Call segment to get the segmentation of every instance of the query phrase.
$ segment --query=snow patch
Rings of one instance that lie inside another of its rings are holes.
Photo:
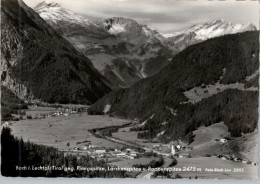
[[[164,131],[163,131],[159,133],[155,136],[158,137],[162,136],[165,132],[166,131]]]
[[[166,34],[161,35],[165,38],[167,38],[174,37],[183,33],[180,32],[174,32],[176,33]]]
[[[150,116],[150,117],[140,124],[140,127],[145,125],[150,118],[151,120],[154,116],[154,114]]]
[[[144,67],[142,67],[141,72],[140,70],[141,75],[143,78],[147,78],[147,75],[144,71]]]
[[[154,117],[154,114],[153,114],[148,118],[151,119]]]
[[[169,122],[165,121],[160,124],[163,126],[167,124]]]
[[[142,27],[143,32],[147,35],[145,36],[150,36],[151,33],[150,32],[146,27]]]
[[[118,34],[127,31],[125,29],[125,25],[121,24],[114,24],[109,28],[108,32],[111,34],[116,35]]]
[[[219,79],[222,80],[223,80],[224,77],[226,73],[226,68],[223,68],[222,71],[223,72],[222,77],[221,75]]]
[[[166,105],[166,109],[169,110],[172,115],[176,116],[177,114],[177,109],[174,110],[174,109],[167,106]]]
[[[110,104],[107,104],[104,108],[103,112],[106,113],[110,110],[111,106]]]
[[[256,78],[259,73],[259,70],[256,70],[252,75],[248,76],[247,76],[245,80],[248,81],[249,81],[255,78],[255,76]]]
[[[144,122],[140,124],[140,127],[145,126],[145,125],[147,122],[147,120],[144,121]]]

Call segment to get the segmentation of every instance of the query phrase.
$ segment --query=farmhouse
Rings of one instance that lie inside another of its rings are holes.
[[[97,146],[90,144],[89,143],[89,148],[97,148]]]
[[[157,144],[158,145],[153,145],[153,148],[159,148],[161,146]]]
[[[253,167],[254,166],[258,166],[258,163],[256,162],[252,162]]]
[[[102,154],[106,153],[106,150],[96,150],[95,153],[98,154]]]
[[[88,148],[89,147],[85,146],[84,145],[83,150],[87,150]]]
[[[80,149],[78,147],[74,147],[73,149],[74,151],[78,151]]]
[[[247,160],[242,160],[243,165],[244,164],[247,164]]]
[[[137,154],[135,153],[130,153],[130,156],[134,158],[138,157],[137,156]]]
[[[242,160],[239,158],[235,157],[233,160],[236,162],[240,162]]]
[[[134,157],[130,156],[125,156],[130,159],[134,159]]]
[[[179,151],[181,149],[181,145],[177,145],[176,147]]]
[[[223,157],[220,158],[223,160],[227,160],[227,158],[223,156]]]
[[[9,127],[10,123],[7,121],[2,125],[5,127]]]
[[[227,139],[222,138],[221,140],[220,138],[220,142],[223,143],[227,143]]]
[[[190,158],[192,156],[190,154],[186,153],[181,153],[183,154],[179,154],[178,157],[181,158]]]
[[[121,153],[116,154],[117,157],[126,157],[126,153],[123,152]]]

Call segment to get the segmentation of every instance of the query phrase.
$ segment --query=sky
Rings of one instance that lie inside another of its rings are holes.
[[[48,0],[45,2],[56,2],[60,4],[65,8],[72,10],[77,13],[84,14],[93,17],[109,18],[112,17],[124,17],[133,19],[142,24],[146,24],[162,33],[167,34],[183,30],[195,24],[203,23],[217,19],[223,19],[229,22],[244,24],[252,23],[259,29],[259,2],[256,0],[247,0],[243,1],[239,0],[225,0],[227,1],[219,0]],[[33,7],[44,0],[23,0],[28,6]]]

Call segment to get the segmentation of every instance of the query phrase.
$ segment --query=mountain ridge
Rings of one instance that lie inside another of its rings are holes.
[[[77,51],[69,42],[64,39],[48,24],[36,13],[21,0],[3,0],[1,9],[2,27],[1,31],[2,35],[1,41],[2,49],[1,61],[2,69],[2,84],[7,87],[21,99],[26,100],[38,99],[47,102],[53,103],[57,102],[62,103],[84,103],[89,104],[93,103],[99,98],[111,90],[105,83],[106,79],[95,70],[90,60]]]
[[[258,29],[251,23],[246,25],[238,24],[233,24],[230,22],[228,22],[223,19],[217,19],[201,24],[196,24],[191,26],[183,31],[177,32],[172,35],[166,35],[166,40],[164,43],[173,50],[177,52],[179,52],[186,48],[190,45],[194,44],[199,43],[208,39],[225,35],[229,34],[233,34],[242,32],[251,31],[255,31]]]
[[[187,28],[186,32],[175,33],[175,35],[168,38],[166,38],[156,30],[149,27],[149,25],[143,25],[132,19],[121,17],[101,18],[97,19],[79,15],[68,9],[64,8],[60,5],[56,7],[49,6],[48,3],[44,3],[35,7],[34,10],[77,49],[82,52],[85,56],[89,57],[96,69],[112,83],[112,88],[115,89],[129,87],[135,83],[147,77],[153,76],[166,66],[171,58],[178,53],[189,46],[206,40],[208,37],[199,38],[197,34],[204,31],[201,29],[207,25],[209,30],[218,22],[220,27],[229,24],[222,20],[218,20],[203,24],[194,26]],[[215,33],[217,30],[211,32],[212,35],[219,36]],[[247,29],[250,30],[255,30],[254,26]],[[231,26],[231,31],[235,28]],[[199,26],[202,28],[198,30]]]
[[[72,16],[68,19],[61,13],[59,19],[50,19],[48,18],[54,16],[62,10],[72,12],[68,15],[74,14],[71,10],[60,8],[53,10],[48,6],[44,5],[42,8],[37,7],[35,10],[39,14],[66,39],[85,55],[90,58],[96,69],[113,83],[115,88],[124,87],[128,87],[139,80],[158,72],[163,67],[168,64],[168,60],[171,56],[170,51],[162,45],[158,38],[163,38],[162,35],[158,36],[155,31],[130,19],[114,17],[97,21],[93,20],[95,23],[95,27],[91,24],[85,24],[84,20],[80,23],[75,20],[78,19]],[[84,18],[88,22],[92,22],[92,19]],[[73,20],[75,19],[74,23],[69,23],[68,20]],[[49,16],[45,16],[47,11]],[[113,31],[117,31],[115,35]]]

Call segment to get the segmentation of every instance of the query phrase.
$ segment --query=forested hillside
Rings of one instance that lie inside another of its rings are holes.
[[[242,133],[252,132],[256,128],[258,114],[257,110],[258,104],[258,80],[256,80],[259,65],[258,58],[258,54],[259,50],[258,45],[259,41],[258,36],[258,32],[247,32],[237,34],[224,36],[208,40],[202,43],[191,46],[186,49],[173,58],[172,62],[163,70],[158,74],[152,77],[139,82],[128,89],[122,89],[107,95],[92,106],[89,110],[90,114],[103,113],[105,105],[111,105],[108,113],[118,116],[131,118],[133,119],[138,118],[140,122],[147,121],[142,129],[138,136],[152,139],[160,132],[165,131],[162,137],[163,140],[177,139],[179,137],[185,137],[192,131],[202,125],[208,125],[222,121],[227,125],[233,136],[238,136]],[[195,93],[190,96],[199,96],[202,100],[196,101],[188,98],[185,93]],[[196,89],[204,90],[203,94],[198,95]],[[211,89],[212,86],[217,89],[213,93]]]

